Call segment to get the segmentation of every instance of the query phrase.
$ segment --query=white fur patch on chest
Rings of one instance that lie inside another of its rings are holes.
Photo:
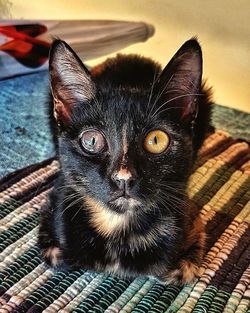
[[[90,218],[90,222],[93,227],[102,235],[106,237],[107,237],[116,233],[123,231],[129,226],[130,214],[120,214],[112,211],[106,206],[102,203],[88,196],[84,199],[86,204],[89,209],[91,217]]]

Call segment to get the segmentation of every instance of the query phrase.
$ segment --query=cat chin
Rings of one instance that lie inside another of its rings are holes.
[[[117,213],[124,213],[130,211],[134,211],[138,209],[141,205],[142,203],[139,201],[133,198],[130,198],[120,197],[108,203],[111,210],[115,211]]]

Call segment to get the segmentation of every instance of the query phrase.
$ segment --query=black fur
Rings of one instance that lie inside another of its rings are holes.
[[[158,64],[149,59],[134,55],[119,55],[94,68],[90,73],[67,44],[59,40],[53,42],[50,58],[50,69],[52,92],[54,98],[56,117],[58,124],[58,157],[61,165],[60,174],[46,207],[42,209],[39,236],[39,243],[46,261],[50,263],[51,259],[47,252],[50,247],[60,248],[60,257],[54,265],[75,268],[81,267],[112,272],[122,276],[153,275],[166,282],[173,281],[170,274],[181,267],[181,260],[191,260],[196,266],[200,261],[203,247],[197,243],[200,233],[197,232],[197,237],[194,242],[188,243],[188,237],[198,213],[187,198],[186,187],[198,149],[202,144],[210,118],[209,94],[202,85],[202,58],[200,46],[193,38],[182,46],[163,71]],[[132,198],[139,201],[132,209],[128,207],[118,208],[110,204],[110,199],[118,192],[112,176],[121,166],[129,170],[133,176],[129,186]],[[100,129],[107,141],[106,150],[99,154],[90,155],[83,150],[80,141],[80,135],[85,129]],[[148,153],[143,147],[143,142],[148,132],[155,129],[160,129],[167,133],[170,138],[170,144],[166,151],[157,155]],[[97,218],[103,213],[110,217],[110,228],[114,227],[115,215],[127,221],[126,227],[115,227],[110,233]],[[95,212],[88,199],[99,205],[100,214]],[[124,156],[124,135],[126,139],[127,149]],[[176,273],[176,280],[180,279]],[[183,278],[180,283],[186,282]]]

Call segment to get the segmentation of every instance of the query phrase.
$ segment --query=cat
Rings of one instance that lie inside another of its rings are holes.
[[[211,101],[209,91],[202,82],[202,50],[197,40],[193,38],[183,44],[163,70],[156,61],[136,55],[118,55],[93,68],[90,72],[76,54],[65,42],[58,39],[53,42],[50,52],[49,68],[51,92],[54,104],[53,108],[58,132],[58,157],[60,164],[59,174],[47,203],[42,209],[39,229],[38,242],[44,260],[53,268],[74,269],[82,268],[110,273],[125,278],[140,276],[152,276],[165,284],[171,283],[181,285],[192,282],[199,274],[199,266],[204,253],[205,241],[205,229],[198,210],[188,198],[186,188],[199,148],[203,141],[210,122]]]

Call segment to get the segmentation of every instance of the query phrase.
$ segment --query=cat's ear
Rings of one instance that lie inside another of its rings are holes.
[[[66,125],[70,123],[72,108],[76,105],[91,101],[93,99],[95,92],[95,85],[91,78],[89,71],[83,64],[79,58],[71,48],[71,47],[61,40],[55,40],[51,46],[49,62],[49,69],[51,90],[54,103],[54,115],[57,121],[61,125]]]
[[[164,68],[157,81],[157,94],[160,106],[164,105],[167,110],[173,108],[178,115],[183,120],[189,120],[196,117],[198,113],[198,104],[197,106],[198,99],[201,95],[202,65],[202,55],[201,48],[196,39],[191,39],[183,44],[173,57],[165,68]]]

